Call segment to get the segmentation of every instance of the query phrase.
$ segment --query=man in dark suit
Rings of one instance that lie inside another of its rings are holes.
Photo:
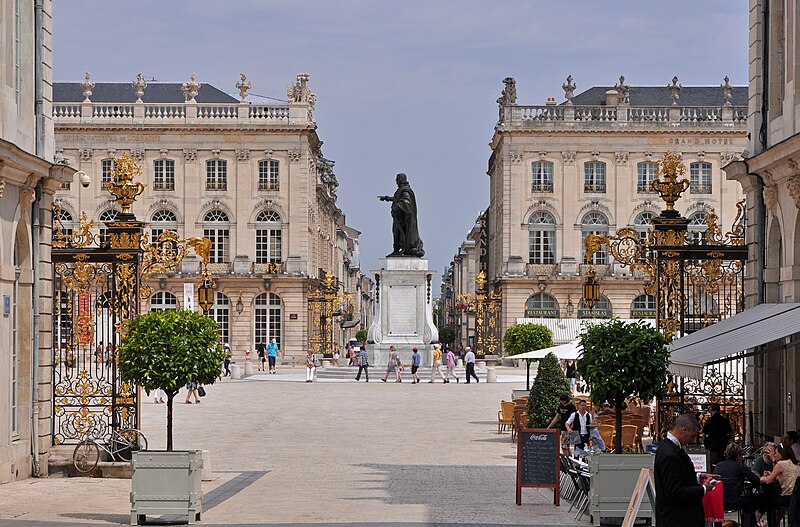
[[[667,435],[666,440],[660,442],[655,456],[654,479],[656,494],[656,526],[661,527],[704,527],[705,523],[702,499],[706,491],[713,489],[717,481],[712,474],[696,473],[692,462],[683,448],[691,439],[696,438],[699,428],[696,417],[692,414],[683,414],[678,416],[672,429]]]

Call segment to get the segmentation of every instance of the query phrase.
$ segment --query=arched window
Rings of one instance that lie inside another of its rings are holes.
[[[254,314],[255,338],[256,343],[268,343],[271,339],[275,338],[279,347],[281,347],[282,311],[281,299],[276,293],[266,292],[258,295],[255,299],[255,310]]]
[[[589,193],[606,193],[606,163],[597,161],[584,163],[584,192]]]
[[[578,318],[611,318],[613,313],[611,303],[605,295],[600,295],[599,299],[595,306],[590,310],[586,304],[581,300],[579,305],[578,314]]]
[[[555,218],[549,212],[543,211],[537,211],[532,214],[529,220],[528,228],[529,232],[529,263],[536,264],[554,264],[556,261],[556,245]]]
[[[712,194],[712,167],[711,163],[700,162],[690,163],[690,191],[694,194]]]
[[[153,294],[150,299],[150,311],[171,310],[177,309],[178,305],[176,296],[167,291],[160,291]]]
[[[151,241],[156,240],[160,234],[167,230],[169,230],[177,232],[177,218],[173,212],[165,209],[155,211],[151,218]]]
[[[108,238],[108,230],[103,223],[117,220],[119,214],[117,210],[111,209],[107,209],[100,214],[99,218],[99,222],[101,223],[99,231],[100,235],[100,244],[104,245],[110,242]]]
[[[636,297],[633,301],[631,309],[631,318],[635,319],[650,318],[656,318],[656,300],[654,296],[646,294],[643,294]]]
[[[536,293],[529,297],[526,304],[525,315],[526,318],[542,317],[547,318],[559,318],[559,310],[557,301],[552,295],[545,293]]]
[[[230,235],[229,226],[229,220],[227,214],[223,211],[217,209],[213,209],[205,215],[203,222],[204,236],[212,241],[210,256],[210,263],[221,263],[230,261],[229,254],[230,254],[229,239]]]
[[[154,161],[153,186],[153,190],[160,191],[175,191],[175,162],[172,160],[159,159]]]
[[[217,322],[219,328],[218,331],[223,343],[230,343],[230,304],[228,296],[218,291],[215,293],[215,303],[209,312],[210,317]]]
[[[637,215],[634,220],[634,226],[635,230],[639,233],[642,238],[647,238],[647,233],[653,230],[653,220],[657,215],[653,212],[646,211]]]
[[[274,262],[278,263],[282,261],[282,229],[280,217],[275,211],[265,210],[259,213],[256,219],[256,263],[269,263]]]
[[[637,164],[637,193],[653,193],[654,191],[651,187],[651,182],[657,178],[658,170],[658,165],[653,162],[641,162]]]
[[[600,235],[607,235],[609,230],[608,225],[608,220],[602,212],[592,211],[584,215],[581,221],[582,241],[582,253],[585,255],[585,247],[583,243],[586,237],[591,234]],[[588,263],[593,264],[608,264],[608,255],[606,246],[602,245],[598,251],[591,256]]]
[[[215,159],[206,161],[206,191],[227,191],[227,163],[225,160]]]
[[[553,180],[554,166],[552,162],[546,161],[537,161],[532,163],[532,191],[537,192],[553,192]]]
[[[688,237],[691,242],[697,244],[702,244],[704,241],[704,234],[708,227],[706,223],[707,216],[706,213],[701,211],[702,212],[696,212],[689,216],[689,223],[687,228],[688,232]]]
[[[279,162],[276,160],[261,160],[258,164],[258,191],[277,191],[280,187],[280,179]]]
[[[64,236],[72,236],[74,229],[73,218],[71,214],[67,211],[63,209],[59,209],[54,215],[54,219],[60,223],[62,231],[61,231]]]

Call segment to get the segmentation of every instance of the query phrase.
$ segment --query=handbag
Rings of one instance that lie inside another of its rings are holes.
[[[200,397],[204,397],[206,395],[206,391],[205,391],[203,386],[199,386],[198,389],[198,394]]]

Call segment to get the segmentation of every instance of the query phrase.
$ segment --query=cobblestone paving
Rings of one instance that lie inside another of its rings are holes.
[[[568,502],[559,507],[552,506],[552,490],[524,489],[522,507],[514,504],[515,450],[508,433],[496,434],[496,417],[500,399],[509,399],[512,388],[522,388],[523,383],[435,384],[330,382],[308,383],[295,381],[301,369],[284,368],[274,379],[287,382],[225,381],[207,388],[208,395],[200,404],[184,405],[181,393],[175,404],[175,449],[209,449],[216,479],[204,483],[203,525],[476,525],[533,525],[546,526],[589,525],[586,518],[578,525],[567,512]],[[128,524],[130,480],[76,478],[31,479],[0,486],[0,526],[39,527],[72,524],[97,525]],[[143,402],[143,425],[152,449],[164,449],[165,406]],[[519,369],[507,372],[518,376]]]

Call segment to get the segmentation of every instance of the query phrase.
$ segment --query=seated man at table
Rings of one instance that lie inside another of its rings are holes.
[[[765,475],[773,469],[772,453],[774,452],[776,446],[775,443],[769,442],[763,446],[762,455],[756,458],[752,466],[752,472],[759,476]]]
[[[736,444],[729,444],[725,451],[725,460],[717,464],[715,470],[723,483],[724,501],[725,510],[742,510],[746,512],[752,512],[760,508],[764,510],[765,506],[762,494],[750,495],[743,495],[743,482],[748,481],[757,487],[759,483],[759,477],[744,466],[742,448]]]

